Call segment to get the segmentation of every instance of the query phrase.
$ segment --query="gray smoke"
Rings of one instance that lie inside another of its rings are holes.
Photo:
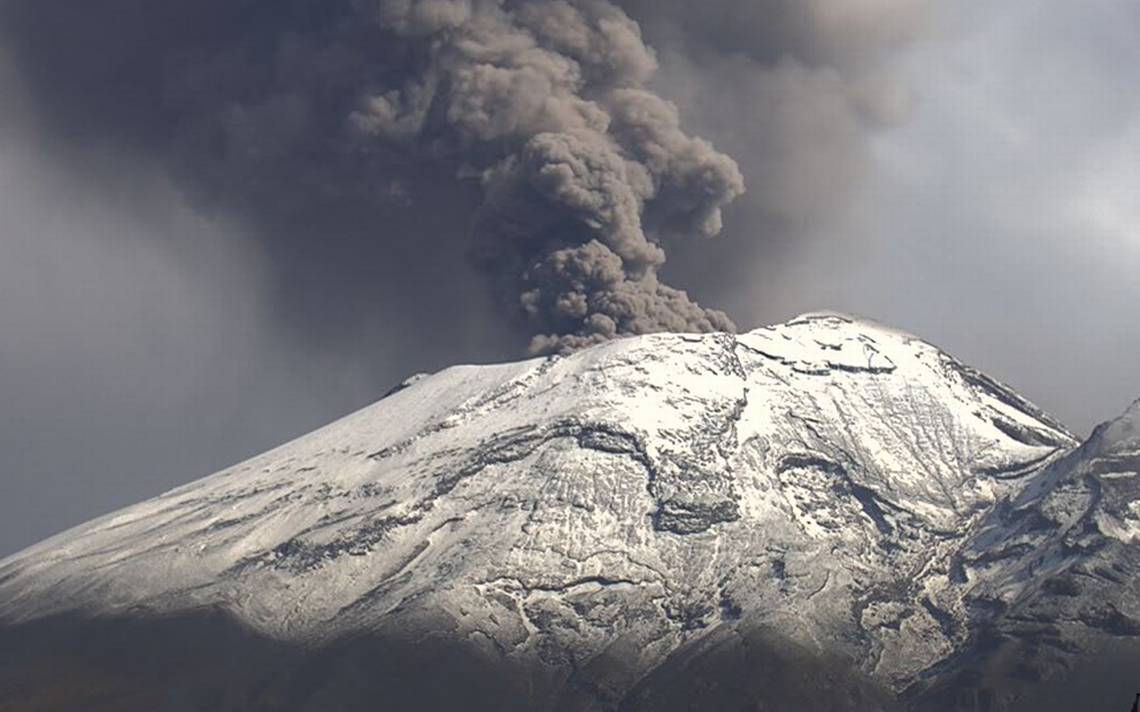
[[[623,9],[602,0],[234,0],[103,0],[59,6],[31,0],[0,2],[0,28],[53,136],[111,144],[125,157],[134,152],[164,165],[204,214],[234,215],[251,229],[283,277],[282,294],[297,293],[290,272],[306,273],[319,285],[346,285],[341,307],[357,312],[359,291],[403,309],[409,327],[422,326],[424,316],[468,311],[469,297],[451,307],[437,285],[465,280],[455,269],[457,257],[467,256],[489,280],[503,320],[531,333],[533,352],[562,351],[621,335],[656,331],[732,329],[725,313],[703,308],[670,283],[687,284],[751,322],[774,317],[762,307],[777,302],[758,285],[771,283],[772,252],[836,215],[860,171],[867,129],[905,114],[905,94],[883,68],[887,55],[918,33],[921,0],[623,1]],[[309,297],[280,310],[308,341],[313,324],[335,326],[331,304],[312,320],[294,317],[313,303]],[[735,205],[729,239],[708,242],[721,230],[721,209],[744,192],[739,162],[753,189]],[[682,123],[715,140],[734,160],[682,128]],[[660,53],[643,42],[639,21]],[[371,268],[378,288],[363,288]]]
[[[639,27],[619,9],[601,0],[541,0],[509,3],[472,0],[389,0],[378,5],[376,20],[408,45],[415,60],[401,85],[373,87],[352,117],[355,127],[378,141],[413,146],[421,153],[456,162],[463,174],[479,181],[485,197],[474,222],[478,261],[495,282],[499,292],[538,331],[529,348],[534,353],[568,351],[622,335],[669,331],[733,330],[733,324],[723,312],[702,308],[681,291],[660,282],[657,272],[667,259],[661,241],[671,235],[712,237],[721,231],[721,208],[745,190],[735,161],[682,130],[676,108],[645,88],[657,67],[654,53],[642,42]]]
[[[780,0],[737,1],[623,0],[624,10],[602,0],[202,0],[165,3],[125,0],[52,7],[30,0],[11,0],[0,7],[0,25],[54,135],[104,142],[110,139],[163,164],[205,213],[234,214],[251,227],[281,274],[326,269],[313,282],[361,285],[371,267],[384,292],[400,292],[410,327],[422,323],[421,315],[465,311],[448,306],[438,284],[456,282],[456,256],[467,256],[491,282],[501,318],[534,335],[533,352],[562,351],[621,335],[656,331],[732,329],[725,313],[701,307],[671,283],[689,284],[749,321],[768,319],[771,253],[836,217],[861,169],[867,130],[905,114],[906,94],[885,69],[887,57],[921,29],[923,0]],[[753,188],[736,206],[730,232],[720,246],[702,239],[720,233],[723,207],[744,193],[739,161]],[[682,122],[715,139],[735,160],[682,129]],[[428,213],[452,216],[447,228],[426,226]],[[625,9],[634,14],[661,50],[657,56]]]

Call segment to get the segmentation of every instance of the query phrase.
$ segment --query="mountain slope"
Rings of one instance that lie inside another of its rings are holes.
[[[1140,404],[1137,400],[1121,418],[1100,425],[1081,446],[1036,474],[1017,495],[1004,499],[974,530],[955,563],[967,589],[966,605],[973,610],[974,635],[964,647],[911,692],[929,709],[958,709],[961,696],[990,700],[993,709],[1070,709],[1077,705],[1116,705],[1121,681],[1134,681],[1140,658],[1140,533]]]
[[[1000,538],[1019,531],[1001,513],[1022,510],[1084,451],[1063,427],[1009,390],[913,336],[840,315],[814,314],[742,335],[654,335],[613,342],[567,357],[485,367],[458,367],[414,380],[369,408],[246,463],[55,537],[0,563],[0,619],[13,631],[71,619],[172,619],[205,610],[219,610],[265,645],[343,651],[323,658],[360,662],[344,641],[428,638],[474,655],[454,669],[511,668],[524,682],[508,697],[526,706],[587,709],[648,704],[669,687],[666,670],[707,664],[711,651],[744,651],[777,666],[792,660],[814,680],[857,691],[849,709],[888,708],[896,691],[932,688],[928,671],[954,668],[957,653],[977,643],[979,627],[996,621],[985,602],[1035,591],[1025,552],[1056,546],[1054,530],[1033,534],[998,566]],[[1127,528],[1127,501],[1103,514]],[[359,642],[375,660],[394,658]]]

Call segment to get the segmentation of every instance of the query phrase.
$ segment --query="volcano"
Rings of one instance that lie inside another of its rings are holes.
[[[1056,420],[1005,386],[914,336],[842,314],[815,313],[743,334],[658,334],[617,340],[576,353],[501,365],[460,366],[408,379],[372,406],[242,464],[70,530],[0,562],[0,710],[1069,710],[1080,704],[1123,710],[1133,698],[1140,653],[1140,403],[1081,442]]]

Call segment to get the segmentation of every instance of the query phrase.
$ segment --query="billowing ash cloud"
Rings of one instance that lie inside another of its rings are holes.
[[[644,87],[657,68],[653,52],[643,43],[638,26],[620,10],[600,0],[541,0],[511,3],[457,0],[391,0],[378,4],[376,20],[406,46],[410,72],[397,87],[382,83],[368,92],[351,118],[359,131],[385,143],[412,145],[421,153],[452,161],[481,183],[486,198],[474,221],[479,264],[492,276],[503,299],[518,308],[539,334],[531,343],[531,352],[567,351],[621,335],[669,331],[733,330],[733,324],[722,312],[702,308],[680,291],[661,282],[656,274],[666,258],[660,240],[669,234],[711,237],[721,230],[721,208],[743,192],[743,179],[733,160],[681,129],[677,109]]]
[[[564,351],[618,335],[670,330],[732,329],[724,313],[702,308],[657,278],[670,236],[713,236],[721,229],[721,207],[743,192],[743,179],[734,161],[682,130],[676,108],[646,88],[658,65],[635,21],[604,0],[175,0],[163,3],[123,0],[49,8],[33,0],[13,0],[0,8],[0,24],[43,110],[63,137],[113,137],[164,162],[200,203],[235,211],[257,223],[266,241],[337,240],[346,231],[370,231],[393,255],[402,240],[409,250],[471,252],[513,319],[526,322],[535,352]],[[393,224],[413,222],[405,209],[461,212],[475,233],[417,235]]]
[[[108,145],[128,171],[134,154],[159,163],[205,214],[235,215],[256,237],[280,281],[280,317],[311,341],[314,327],[329,339],[358,329],[344,314],[381,309],[406,327],[456,333],[457,314],[472,314],[469,280],[461,268],[467,256],[490,278],[502,321],[526,326],[536,353],[571,349],[620,334],[732,328],[724,313],[703,308],[666,282],[683,282],[751,322],[777,317],[754,307],[788,308],[760,285],[772,284],[772,253],[836,211],[859,172],[867,128],[898,117],[906,99],[883,69],[885,56],[917,34],[923,0],[713,0],[702,4],[670,0],[359,0],[117,0],[59,5],[33,0],[0,2],[0,32],[50,134],[64,141]],[[701,240],[720,231],[722,208],[744,191],[739,163],[748,177],[750,193],[736,202],[727,240]],[[733,155],[732,160],[682,128],[683,122]],[[338,290],[343,298],[318,309],[311,305]],[[473,331],[495,327],[481,309]]]

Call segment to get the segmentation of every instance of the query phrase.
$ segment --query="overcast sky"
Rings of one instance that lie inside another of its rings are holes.
[[[470,258],[471,223],[482,200],[478,186],[455,177],[456,158],[435,165],[414,155],[381,154],[381,173],[349,152],[327,160],[322,117],[293,106],[329,84],[329,74],[383,76],[384,51],[361,57],[357,38],[340,26],[335,3],[263,3],[274,15],[223,16],[223,2],[179,0],[161,4],[108,0],[68,8],[39,0],[0,0],[0,355],[0,556],[89,518],[214,471],[369,403],[406,376],[456,363],[514,359],[524,355],[530,336],[555,322],[525,323],[503,309],[502,290],[516,288]],[[1000,378],[1083,433],[1140,395],[1140,73],[1140,5],[1131,0],[1022,0],[927,4],[912,0],[719,0],[708,4],[631,0],[620,4],[639,23],[660,67],[645,88],[677,104],[685,135],[704,137],[738,164],[748,190],[728,205],[719,237],[670,240],[662,278],[746,329],[822,308],[858,313],[913,332]],[[243,162],[201,160],[199,136],[220,120],[228,142],[244,141]],[[289,51],[321,69],[282,78]],[[277,64],[270,80],[250,69],[266,46]],[[228,94],[208,83],[236,75],[245,83]]]

